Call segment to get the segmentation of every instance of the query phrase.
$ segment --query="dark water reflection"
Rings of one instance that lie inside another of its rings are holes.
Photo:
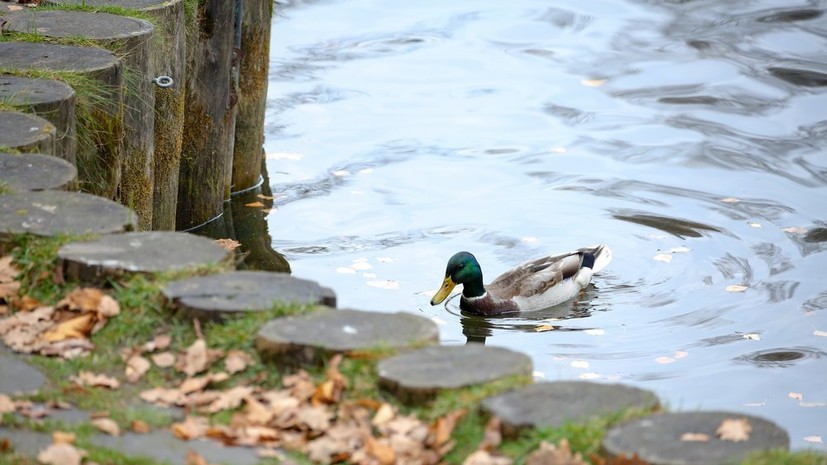
[[[335,288],[341,306],[383,311],[407,310],[437,321],[445,344],[463,344],[471,340],[522,350],[533,357],[537,378],[625,382],[654,390],[675,409],[717,408],[768,416],[788,429],[795,447],[825,447],[803,438],[827,435],[827,255],[827,1],[695,0],[557,0],[473,1],[400,3],[387,0],[293,1],[281,7],[273,37],[266,144],[273,209],[266,220],[273,247],[286,255],[295,274]],[[461,314],[454,301],[434,309],[427,303],[440,282],[447,258],[460,249],[474,252],[489,279],[524,259],[603,242],[612,246],[615,259],[583,298],[536,314],[484,319]]]

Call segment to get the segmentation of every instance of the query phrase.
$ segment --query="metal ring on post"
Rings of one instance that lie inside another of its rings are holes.
[[[157,77],[153,79],[153,82],[159,87],[164,88],[168,88],[173,86],[174,85],[174,81],[173,80],[170,76],[163,75]]]

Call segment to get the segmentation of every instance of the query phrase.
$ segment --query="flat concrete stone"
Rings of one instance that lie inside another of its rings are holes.
[[[65,160],[51,155],[37,154],[10,154],[0,153],[0,181],[13,191],[29,191],[54,189],[64,190],[77,179],[77,170],[71,163]]]
[[[4,347],[0,347],[0,375],[0,393],[9,394],[13,394],[26,393],[38,390],[43,386],[46,380],[45,376],[41,371],[25,362],[22,357],[17,356],[13,353]]]
[[[75,235],[117,233],[136,229],[136,215],[126,207],[115,202],[92,195],[77,192],[39,191],[7,194],[0,196],[0,239],[15,234],[33,234],[43,236],[51,236],[63,234]]]
[[[429,347],[408,352],[380,361],[378,365],[379,384],[402,401],[412,403],[430,400],[441,390],[458,388],[490,382],[511,376],[520,375],[530,376],[532,372],[532,361],[527,355],[502,348],[477,344],[468,344],[463,346],[441,346]]]
[[[524,427],[558,427],[567,422],[584,422],[592,418],[609,415],[630,408],[653,410],[659,406],[659,401],[656,395],[643,389],[617,384],[606,384],[578,381],[563,381],[538,383],[517,388],[506,393],[483,400],[482,405],[485,410],[501,419],[506,434],[512,435]]]
[[[186,317],[208,320],[219,320],[249,312],[266,311],[279,304],[315,304],[336,307],[336,297],[333,291],[312,281],[296,278],[286,274],[257,271],[235,271],[191,278],[172,282],[161,290],[168,304]]]
[[[56,155],[74,165],[76,164],[77,141],[75,108],[76,104],[76,98],[74,89],[64,82],[56,80],[14,76],[0,76],[0,100],[24,112],[32,113],[47,120],[56,127]]]
[[[0,111],[0,147],[7,147],[21,152],[34,153],[43,153],[51,155],[55,153],[55,145],[56,129],[50,122],[37,116],[18,112]]]
[[[301,315],[278,318],[269,322],[259,330],[256,340],[256,346],[263,359],[291,366],[321,363],[335,353],[378,348],[401,349],[436,343],[439,339],[439,331],[435,323],[425,318],[408,313],[383,313],[344,309],[340,310],[320,311]]]
[[[603,442],[604,449],[613,456],[623,454],[630,457],[635,453],[644,461],[652,465],[716,465],[726,463],[738,463],[751,453],[764,450],[789,447],[789,436],[785,431],[773,423],[761,418],[740,413],[715,411],[716,412],[689,412],[669,413],[654,415],[627,422],[610,429],[605,436]],[[746,418],[750,423],[752,430],[747,441],[734,442],[721,440],[716,436],[716,431],[723,420]],[[682,441],[681,437],[686,433],[699,433],[707,435],[710,439],[705,442]]]
[[[93,283],[100,282],[107,278],[138,273],[152,273],[181,270],[198,266],[218,263],[231,257],[231,253],[208,238],[181,232],[133,232],[123,234],[105,235],[91,241],[69,243],[59,249],[58,256],[65,278]]]

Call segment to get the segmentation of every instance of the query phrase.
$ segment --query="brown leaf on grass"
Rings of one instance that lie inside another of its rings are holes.
[[[162,350],[166,349],[170,346],[171,342],[171,336],[166,334],[162,335],[156,335],[153,340],[149,341],[143,345],[143,350],[147,352],[153,352],[157,350]]]
[[[183,357],[179,362],[179,369],[190,377],[205,370],[208,366],[209,357],[208,357],[206,341],[202,338],[198,338],[194,343],[187,348]]]
[[[203,456],[202,456],[197,452],[191,449],[188,449],[187,454],[185,460],[185,465],[210,465]]]
[[[74,444],[76,439],[75,433],[69,432],[57,431],[52,432],[52,439],[53,443],[58,444]]]
[[[151,431],[151,427],[145,421],[139,420],[133,420],[130,425],[131,432],[142,434],[148,433]]]
[[[226,381],[229,377],[228,373],[222,372],[213,373],[198,377],[189,378],[183,381],[179,388],[182,393],[186,395],[195,392],[204,390],[210,383],[216,383]]]
[[[15,281],[20,272],[18,268],[13,265],[13,257],[9,255],[0,257],[0,283],[6,283]]]
[[[310,400],[317,389],[307,372],[303,370],[300,370],[296,373],[283,377],[282,382],[284,386],[290,393],[290,394],[301,402]]]
[[[326,406],[321,406],[303,405],[296,412],[296,418],[299,428],[308,430],[317,433],[323,433],[330,428],[333,413]]]
[[[205,435],[209,427],[207,418],[195,416],[187,416],[183,422],[174,423],[171,428],[174,435],[178,438],[184,440],[189,440],[202,437]]]
[[[181,393],[179,389],[159,388],[153,388],[142,392],[138,395],[141,399],[147,402],[157,404],[164,406],[179,405],[183,404],[185,396]]]
[[[253,358],[245,352],[240,350],[232,350],[227,353],[224,363],[225,370],[230,374],[234,374],[245,370],[254,363]]]
[[[365,438],[365,451],[381,465],[393,465],[396,461],[396,453],[393,447],[383,440],[378,440],[371,435],[367,435]]]
[[[91,420],[91,424],[99,430],[112,436],[120,436],[121,433],[120,428],[116,422],[110,418],[104,418],[96,418]]]
[[[573,454],[570,448],[568,441],[564,437],[556,446],[544,441],[541,442],[540,447],[529,455],[526,460],[526,465],[587,465],[580,453]]]
[[[96,310],[99,318],[111,318],[118,315],[120,312],[120,305],[115,299],[108,295],[104,294],[101,298]]]
[[[116,389],[120,387],[120,383],[116,378],[101,374],[98,374],[87,371],[80,371],[78,375],[70,377],[70,380],[81,386],[102,387],[112,389]]]
[[[724,419],[716,430],[716,433],[722,441],[738,442],[743,441],[748,441],[752,428],[747,418],[733,419],[728,418]]]
[[[490,452],[482,450],[478,450],[471,454],[463,461],[463,465],[512,465],[513,461],[509,458],[504,456],[492,455]],[[541,462],[544,464],[549,465],[554,462]]]
[[[26,295],[24,296],[16,297],[11,302],[14,308],[19,311],[28,312],[33,310],[42,306],[40,301],[30,296]]]
[[[70,339],[83,339],[88,337],[92,330],[96,321],[95,313],[84,313],[79,316],[63,322],[42,334],[42,340],[49,342],[55,342]]]
[[[37,460],[44,465],[80,465],[86,454],[85,451],[81,450],[70,444],[58,443],[60,444],[52,444],[42,451],[37,456]]]
[[[127,359],[125,373],[126,378],[129,383],[135,383],[143,377],[148,372],[151,367],[151,362],[139,354],[135,354]]]
[[[249,396],[244,398],[246,406],[245,414],[247,422],[252,425],[265,425],[269,423],[271,419],[275,416],[276,412],[273,408],[259,401],[254,396]]]
[[[328,378],[316,387],[310,401],[315,405],[322,404],[329,404],[338,403],[341,399],[342,394],[347,384],[346,378],[339,372],[338,367],[343,358],[342,354],[337,354],[330,359],[326,372]]]
[[[17,297],[20,287],[20,283],[15,281],[16,282],[0,282],[0,299],[6,302],[13,300]]]
[[[396,416],[396,411],[391,405],[387,403],[383,403],[376,411],[371,421],[374,426],[380,427],[385,425]]]
[[[222,410],[234,409],[240,406],[244,399],[252,394],[254,388],[246,386],[236,386],[226,391],[222,392],[218,398],[207,406],[206,411],[210,413],[215,413]]]
[[[167,368],[175,365],[176,360],[175,355],[170,352],[162,352],[157,354],[153,354],[151,357],[153,363],[160,368]]]
[[[500,419],[493,415],[486,424],[483,438],[478,448],[479,450],[493,451],[497,449],[502,442],[501,423]]]
[[[88,312],[95,312],[100,304],[101,299],[104,294],[100,289],[94,288],[76,288],[59,301],[56,308],[65,308],[73,311]]]
[[[66,359],[70,359],[90,353],[95,347],[93,343],[87,339],[69,339],[51,343],[39,349],[39,354],[47,356],[58,356]]]
[[[438,450],[448,443],[451,438],[454,429],[458,421],[467,413],[467,409],[459,409],[451,412],[442,417],[436,419],[430,426],[429,445],[433,448]]]
[[[0,417],[2,414],[14,412],[16,408],[15,404],[10,397],[4,394],[0,393]]]

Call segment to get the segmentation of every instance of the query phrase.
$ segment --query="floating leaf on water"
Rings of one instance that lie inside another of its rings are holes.
[[[672,255],[667,253],[659,253],[653,257],[654,260],[659,261],[666,263],[670,263],[672,259]]]
[[[583,332],[586,334],[596,336],[600,336],[605,335],[605,330],[603,329],[588,329]]]
[[[332,174],[337,177],[345,177],[350,175],[351,174],[349,171],[345,170],[335,170],[337,171],[333,171]]]
[[[551,331],[555,329],[556,329],[554,325],[548,324],[543,324],[535,326],[534,331],[537,332],[544,332]]]
[[[803,399],[803,395],[802,393],[794,392],[789,392],[788,395],[788,397],[798,401],[802,401]]]
[[[702,433],[696,433],[689,432],[681,434],[680,440],[684,442],[707,442],[711,439],[709,435]]]
[[[827,331],[818,330],[814,330],[813,335],[823,337],[827,337]]]
[[[582,360],[575,360],[570,363],[570,367],[584,369],[589,368],[590,365],[588,361]]]
[[[749,223],[748,223],[750,227],[755,228],[760,228],[763,226],[759,223],[751,222]]]
[[[802,439],[806,442],[814,443],[823,444],[822,436],[818,435],[812,435],[810,436],[806,436]]]
[[[781,229],[783,231],[792,234],[802,235],[807,233],[809,229],[802,227],[786,227]]]
[[[672,363],[676,361],[674,358],[666,356],[662,356],[657,358],[656,357],[655,361],[660,364],[667,364]]]
[[[605,84],[608,81],[605,79],[583,79],[585,80],[581,80],[581,84],[587,87],[599,87]]]
[[[256,195],[256,197],[264,200],[272,200],[276,197],[274,196],[270,196],[259,193],[259,194]]]
[[[724,289],[728,292],[744,292],[745,290],[749,289],[749,287],[744,285],[729,285]]]
[[[725,418],[716,430],[716,433],[722,441],[738,442],[747,441],[752,430],[752,427],[747,418],[731,419],[733,418]]]
[[[670,248],[670,253],[687,253],[691,251],[691,249],[687,247],[683,246],[678,246],[680,247],[675,247],[671,249]]]
[[[761,338],[759,334],[755,333],[746,333],[742,335],[743,340],[744,339],[755,340],[761,340]]]
[[[740,199],[735,198],[731,197],[728,197],[720,199],[721,202],[728,203],[736,203],[740,202]]]
[[[266,205],[259,201],[255,201],[257,202],[253,202],[244,204],[245,208],[246,207],[260,208],[265,206]]]
[[[674,354],[674,358],[677,359],[679,359],[687,357],[689,355],[688,352],[684,351],[676,351]]]
[[[578,375],[578,378],[581,379],[585,380],[598,379],[601,377],[598,373],[592,372],[588,372],[586,373],[582,373]]]

